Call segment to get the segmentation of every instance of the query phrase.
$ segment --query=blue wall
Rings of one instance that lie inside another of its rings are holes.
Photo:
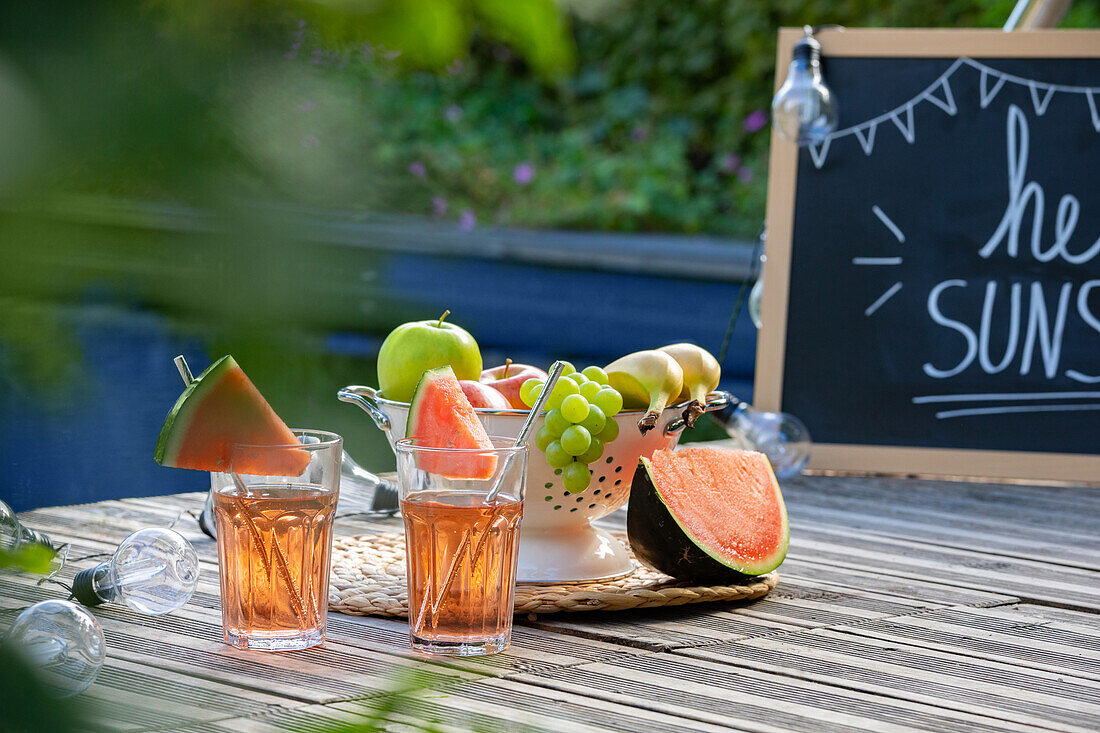
[[[228,342],[216,323],[189,327],[198,336],[183,336],[168,318],[146,311],[98,301],[53,306],[72,345],[80,377],[42,391],[14,365],[35,363],[33,350],[54,348],[52,341],[0,345],[0,497],[17,509],[206,489],[208,481],[205,473],[160,467],[152,459],[154,443],[165,416],[182,389],[171,359],[182,352],[197,372],[212,358],[211,348],[234,352],[247,346]],[[549,267],[469,258],[393,253],[376,257],[377,284],[363,283],[362,303],[382,303],[393,326],[413,313],[418,318],[436,317],[446,309],[479,340],[487,367],[507,358],[544,366],[555,358],[569,358],[579,366],[607,363],[625,353],[678,341],[694,341],[717,354],[739,284]],[[263,380],[253,377],[288,421],[308,421],[311,427],[330,427],[348,436],[348,450],[371,470],[389,470],[393,464],[384,440],[355,408],[335,402],[335,390],[346,383],[368,381],[369,368],[385,333],[342,331],[320,334],[300,350],[252,357]],[[723,386],[750,400],[756,330],[743,312],[723,367]],[[320,363],[303,378],[289,367],[281,378],[279,359],[284,355],[296,365]],[[358,304],[357,293],[323,292],[319,296],[345,299],[348,312]],[[309,393],[308,404],[285,399],[287,389]],[[343,358],[342,366],[331,367],[335,358]]]

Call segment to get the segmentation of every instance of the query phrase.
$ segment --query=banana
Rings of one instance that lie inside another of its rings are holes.
[[[718,387],[721,373],[719,362],[707,351],[691,343],[681,343],[661,347],[658,351],[669,354],[683,369],[683,387],[675,401],[691,400],[682,414],[689,429],[705,411],[706,396]]]
[[[610,383],[623,397],[625,406],[637,407],[646,406],[647,412],[637,425],[643,435],[656,426],[657,419],[668,403],[679,394],[683,386],[683,370],[672,356],[666,353],[654,350],[647,350],[633,353],[620,358],[604,368]]]

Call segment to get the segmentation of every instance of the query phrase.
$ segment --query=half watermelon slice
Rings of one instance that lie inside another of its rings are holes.
[[[631,488],[627,521],[630,544],[637,557],[647,565],[680,580],[704,583],[729,582],[770,572],[780,565],[786,555],[789,539],[788,520],[780,488],[766,456],[759,452],[705,448],[685,448],[674,451],[655,451],[651,457],[640,459]]]
[[[164,466],[219,472],[234,472],[251,475],[300,476],[311,461],[309,451],[298,449],[253,451],[235,450],[235,446],[294,446],[301,442],[278,416],[232,357],[227,355],[213,363],[187,387],[167,416],[158,438],[154,458]]]
[[[444,366],[424,372],[413,394],[405,433],[416,447],[464,449],[471,452],[451,451],[424,451],[417,453],[417,465],[421,470],[451,478],[468,479],[489,479],[495,474],[498,457],[492,453],[477,453],[478,449],[492,451],[495,447],[450,366]]]

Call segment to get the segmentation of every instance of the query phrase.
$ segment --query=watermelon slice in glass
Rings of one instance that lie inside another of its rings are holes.
[[[164,466],[219,472],[276,476],[300,476],[310,463],[310,454],[304,450],[266,451],[249,451],[241,446],[291,446],[300,444],[299,440],[278,416],[232,357],[227,355],[212,364],[188,385],[166,418],[157,441],[154,459]]]

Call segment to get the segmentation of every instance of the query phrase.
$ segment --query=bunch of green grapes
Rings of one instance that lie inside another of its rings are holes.
[[[536,434],[536,445],[544,454],[549,465],[560,470],[563,484],[569,492],[578,493],[585,490],[591,482],[592,473],[588,466],[601,458],[605,445],[616,439],[619,431],[616,423],[612,418],[623,408],[623,399],[619,392],[609,385],[606,373],[599,366],[589,366],[578,373],[570,362],[565,362],[565,368],[545,404],[546,414],[543,425]],[[522,385],[520,395],[525,404],[532,406],[541,393],[546,380],[531,378]]]

